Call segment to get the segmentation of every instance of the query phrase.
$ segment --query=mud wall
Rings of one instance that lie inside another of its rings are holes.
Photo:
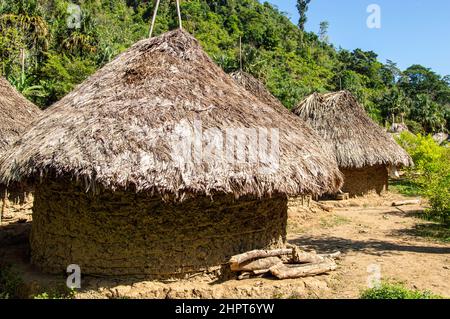
[[[181,203],[170,201],[164,202],[147,194],[137,194],[133,192],[114,192],[102,190],[96,195],[85,192],[80,186],[59,182],[46,182],[36,187],[31,238],[32,262],[46,272],[55,273],[64,272],[69,264],[80,264],[82,274],[107,275],[144,275],[156,278],[176,277],[183,274],[204,271],[227,262],[231,255],[254,249],[282,247],[286,239],[287,207],[287,198],[282,196],[261,200],[246,198],[236,200],[231,196],[217,196],[213,201],[208,197],[191,198]]]
[[[31,188],[23,185],[12,185],[7,188],[4,184],[0,184],[0,212],[3,212],[2,216],[5,220],[10,219],[24,218],[32,212],[33,200],[33,192]]]
[[[370,166],[360,169],[347,169],[341,168],[341,171],[344,175],[344,185],[342,189],[344,192],[348,192],[352,196],[361,196],[373,192],[380,194],[388,189],[388,170],[386,166]]]

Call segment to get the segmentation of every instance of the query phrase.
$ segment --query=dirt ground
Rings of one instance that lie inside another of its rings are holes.
[[[332,213],[318,215],[314,218],[301,222],[292,222],[289,234],[289,241],[294,244],[301,245],[319,252],[339,250],[343,253],[343,257],[340,261],[338,270],[329,275],[329,289],[324,291],[320,296],[324,298],[357,298],[362,290],[367,288],[368,278],[373,276],[373,271],[379,269],[381,280],[393,282],[400,282],[411,288],[430,291],[445,296],[450,296],[450,244],[437,241],[417,236],[416,229],[421,226],[425,226],[433,224],[417,218],[417,213],[423,211],[424,207],[420,205],[404,206],[396,208],[391,206],[393,201],[404,199],[403,196],[389,193],[381,197],[373,196],[340,202],[327,202],[328,205],[336,206]]]
[[[375,274],[373,270],[378,270],[382,280],[404,283],[407,287],[431,291],[436,294],[450,296],[450,245],[418,236],[416,230],[418,226],[425,226],[430,223],[417,218],[416,214],[424,209],[422,205],[404,206],[397,208],[390,206],[394,200],[405,199],[400,195],[388,193],[382,196],[371,196],[343,201],[329,201],[323,202],[331,211],[321,209],[314,205],[310,209],[306,209],[299,200],[290,200],[288,231],[289,242],[320,253],[327,252],[342,251],[342,256],[338,261],[338,269],[330,274],[306,278],[279,281],[271,278],[258,278],[239,281],[234,279],[219,282],[202,275],[188,280],[169,282],[146,281],[138,278],[117,279],[105,278],[83,277],[81,290],[76,294],[76,298],[358,298],[362,290],[366,289],[368,279]],[[31,223],[28,216],[18,216],[8,220],[6,225],[0,226],[0,259],[14,265],[26,283],[25,296],[64,285],[65,277],[44,275],[28,263],[29,257],[29,249],[27,239]]]

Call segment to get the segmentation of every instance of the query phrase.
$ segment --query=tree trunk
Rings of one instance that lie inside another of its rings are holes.
[[[23,83],[25,76],[25,50],[23,47],[21,50],[21,80]]]

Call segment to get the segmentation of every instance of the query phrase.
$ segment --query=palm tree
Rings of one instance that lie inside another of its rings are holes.
[[[388,117],[392,117],[392,124],[395,124],[396,118],[400,114],[402,124],[404,121],[404,117],[411,112],[411,100],[406,96],[402,90],[397,87],[393,87],[383,96],[379,102],[380,107],[384,113],[383,115],[388,118]]]
[[[27,77],[23,72],[19,77],[15,77],[11,75],[8,77],[8,81],[20,92],[26,97],[30,99],[34,97],[44,97],[45,95],[44,87],[41,85],[33,85],[33,79],[29,77]]]
[[[434,131],[442,130],[445,124],[444,112],[439,104],[432,100],[430,96],[426,94],[418,94],[414,102],[413,113],[415,120],[419,122],[423,125],[427,132],[436,132]]]
[[[44,18],[40,14],[38,5],[36,1],[30,1],[20,0],[19,2],[11,3],[3,7],[0,16],[0,32],[1,32],[9,28],[20,30],[24,40],[24,47],[18,48],[17,53],[19,57],[21,68],[21,82],[24,82],[25,72],[25,66],[27,58],[34,55],[36,60],[37,56],[48,50],[48,44],[49,28]],[[33,54],[28,54],[28,52],[35,53]]]

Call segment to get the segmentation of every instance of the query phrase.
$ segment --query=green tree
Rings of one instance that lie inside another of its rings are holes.
[[[328,43],[329,41],[328,31],[329,27],[329,22],[327,21],[322,21],[320,24],[320,28],[319,35],[320,41]]]
[[[48,24],[42,15],[42,9],[37,0],[21,0],[16,2],[9,2],[0,6],[0,52],[2,73],[6,75],[10,82],[23,94],[27,97],[32,98],[45,96],[41,86],[36,84],[36,77],[33,75],[34,71],[43,60],[45,53],[48,49],[49,34],[50,32]]]
[[[420,122],[427,132],[432,132],[444,130],[443,129],[446,123],[445,122],[444,111],[441,105],[440,105],[431,98],[430,95],[421,93],[415,96],[412,105],[412,117],[415,121]]]
[[[450,128],[450,77],[442,77],[423,66],[415,65],[401,72],[393,61],[381,63],[375,52],[358,49],[350,51],[341,48],[337,49],[326,41],[328,24],[324,21],[318,34],[304,31],[310,0],[298,0],[297,4],[300,14],[299,26],[293,24],[288,17],[267,2],[252,0],[190,0],[181,2],[183,25],[185,29],[196,37],[212,59],[228,72],[239,68],[239,37],[243,40],[242,58],[244,69],[262,80],[274,95],[289,109],[310,93],[347,89],[354,93],[372,118],[381,123],[389,121],[393,114],[399,118],[403,113],[406,122],[413,123],[418,131],[422,125],[428,132]],[[20,0],[14,1],[0,0],[0,72],[28,97],[43,107],[50,105],[66,94],[88,76],[137,41],[147,37],[155,2],[138,0]],[[155,36],[178,26],[175,1],[162,1],[155,27]],[[69,16],[68,7],[70,3],[77,3],[81,9],[81,23],[79,28],[69,28],[67,21]]]
[[[400,116],[400,120],[403,124],[405,118],[411,111],[411,106],[412,102],[405,94],[401,89],[395,86],[385,92],[381,98],[378,102],[380,108],[381,114],[385,119],[392,119],[392,122],[396,122],[399,115]]]
[[[307,12],[309,8],[309,3],[310,5],[311,0],[297,0],[297,4],[296,6],[298,10],[300,16],[298,24],[299,29],[302,31],[304,31],[307,20]]]

